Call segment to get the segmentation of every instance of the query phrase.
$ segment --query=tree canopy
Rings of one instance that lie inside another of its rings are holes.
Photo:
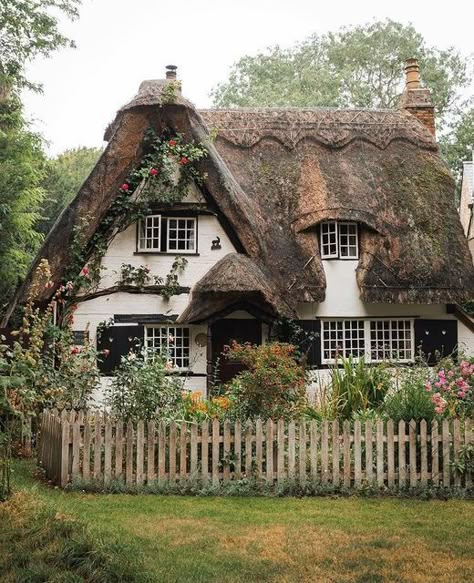
[[[45,194],[43,184],[47,168],[42,137],[36,133],[32,132],[24,115],[20,98],[20,91],[23,87],[39,91],[42,87],[25,76],[25,66],[37,56],[48,56],[57,49],[67,46],[74,46],[72,42],[59,31],[59,17],[61,13],[72,19],[77,17],[80,0],[1,0],[0,5],[0,182],[2,186],[0,190],[0,314],[8,302],[19,281],[25,274],[43,237],[37,227]]]
[[[12,88],[27,87],[31,89],[41,89],[39,84],[29,81],[25,76],[25,65],[37,56],[48,56],[57,49],[68,46],[74,46],[73,42],[62,34],[59,29],[58,15],[62,13],[71,19],[75,19],[78,15],[78,8],[82,0],[2,0],[0,4],[0,88],[5,92]]]
[[[232,68],[228,80],[218,85],[212,93],[215,107],[243,107],[272,106],[394,108],[403,89],[403,63],[408,58],[414,57],[419,59],[424,82],[431,89],[438,117],[438,127],[444,127],[452,117],[458,113],[463,101],[462,90],[470,84],[470,62],[454,48],[440,49],[428,45],[421,34],[411,25],[407,26],[390,20],[349,27],[323,35],[314,34],[292,48],[284,49],[276,46],[254,56],[244,56]]]
[[[34,227],[39,217],[39,210],[43,197],[43,191],[41,187],[45,166],[45,160],[42,148],[43,144],[40,136],[30,131],[23,117],[21,106],[18,100],[12,98],[5,102],[0,102],[0,182],[2,186],[0,190],[0,308],[7,302],[18,282],[26,273],[33,255],[42,239]]]
[[[47,161],[45,175],[42,185],[46,194],[42,208],[41,219],[37,229],[46,236],[61,212],[75,196],[83,182],[92,170],[102,151],[100,148],[79,147],[70,149]]]

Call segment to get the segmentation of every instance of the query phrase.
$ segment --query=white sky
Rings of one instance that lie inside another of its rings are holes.
[[[209,92],[220,81],[225,80],[232,64],[241,56],[255,53],[275,44],[287,47],[315,32],[322,33],[344,26],[388,18],[405,23],[411,22],[430,44],[445,47],[453,45],[466,54],[474,51],[474,5],[468,0],[452,0],[447,4],[437,3],[433,0],[400,0],[388,3],[381,0],[336,1],[294,0],[83,0],[79,20],[73,23],[65,22],[62,30],[76,41],[77,50],[60,50],[47,60],[38,60],[31,64],[28,72],[31,79],[43,83],[45,92],[40,95],[26,94],[24,98],[27,114],[33,119],[35,128],[41,131],[50,144],[50,153],[55,154],[67,148],[79,146],[101,146],[104,128],[113,118],[117,109],[135,95],[142,80],[163,77],[166,64],[177,64],[184,95],[199,107],[211,106]]]

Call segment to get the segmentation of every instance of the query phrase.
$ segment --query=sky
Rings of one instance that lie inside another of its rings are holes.
[[[69,148],[83,146],[101,146],[105,129],[117,110],[135,95],[142,80],[163,78],[166,64],[178,65],[178,76],[183,84],[183,94],[200,108],[211,106],[210,92],[220,81],[225,81],[233,63],[243,56],[256,53],[276,44],[286,48],[312,34],[333,31],[340,27],[389,18],[407,24],[411,22],[430,44],[444,48],[453,45],[466,54],[474,53],[474,6],[469,10],[469,0],[450,0],[449,4],[439,4],[431,0],[400,0],[388,3],[383,0],[337,0],[332,2],[311,0],[83,0],[79,19],[72,23],[65,20],[62,24],[62,31],[76,42],[77,49],[61,49],[48,59],[34,61],[28,68],[29,78],[43,84],[44,93],[36,95],[29,92],[24,95],[25,109],[35,128],[47,139],[50,156]]]

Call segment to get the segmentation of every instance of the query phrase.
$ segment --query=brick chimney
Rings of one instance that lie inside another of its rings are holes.
[[[415,116],[422,123],[427,127],[434,137],[436,136],[435,127],[435,118],[434,107],[429,88],[422,87],[419,66],[417,59],[412,58],[405,61],[405,88],[400,101],[400,107]]]

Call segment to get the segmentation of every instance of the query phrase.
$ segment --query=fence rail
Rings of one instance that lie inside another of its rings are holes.
[[[159,481],[180,482],[193,480],[216,485],[245,477],[272,484],[286,481],[358,488],[366,484],[382,487],[425,487],[430,484],[435,486],[467,488],[472,486],[472,475],[460,473],[454,468],[464,445],[474,442],[474,420],[458,420],[427,423],[382,421],[369,422],[309,421],[274,421],[236,422],[213,420],[200,423],[128,422],[78,411],[63,412],[47,411],[43,413],[38,454],[48,478],[63,487],[77,480],[93,480],[107,483],[115,479],[123,480],[129,486]]]

